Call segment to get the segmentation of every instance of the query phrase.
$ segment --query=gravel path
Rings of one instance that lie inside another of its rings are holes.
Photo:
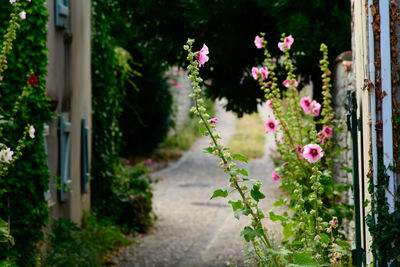
[[[228,189],[228,178],[218,165],[219,161],[214,156],[202,153],[202,148],[207,147],[209,143],[208,137],[201,137],[183,157],[173,165],[157,173],[163,175],[164,179],[154,186],[154,210],[158,217],[154,226],[147,235],[140,236],[136,243],[123,249],[113,257],[115,261],[119,262],[118,266],[180,266],[184,267],[201,266],[246,266],[245,254],[246,242],[239,234],[250,218],[244,217],[239,221],[234,218],[232,210],[226,199],[220,198],[209,200],[214,190],[219,188]],[[267,155],[262,159],[252,160],[248,164],[249,177],[260,179],[263,183],[263,188],[267,196],[263,201],[262,208],[267,213],[271,208],[272,204],[279,196],[279,191],[272,181],[271,174],[273,167]],[[216,108],[218,120],[217,129],[226,144],[235,132],[235,115],[223,110],[223,103],[218,103]],[[267,137],[266,151],[269,151],[273,140],[271,135]],[[235,200],[239,198],[238,194],[228,197]],[[270,226],[275,230],[275,226]]]

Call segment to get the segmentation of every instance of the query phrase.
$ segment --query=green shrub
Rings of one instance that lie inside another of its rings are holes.
[[[85,218],[81,229],[73,221],[62,219],[56,219],[53,223],[52,231],[49,237],[49,247],[42,263],[43,266],[65,266],[84,267],[102,266],[105,262],[104,257],[114,249],[118,247],[130,244],[130,241],[124,237],[119,228],[109,222],[99,221],[92,215],[83,217]]]
[[[153,194],[151,185],[158,179],[153,179],[149,173],[148,168],[144,163],[140,163],[129,170],[122,166],[120,168],[119,174],[117,177],[116,183],[112,186],[116,204],[112,205],[114,220],[117,224],[122,226],[127,230],[133,230],[139,232],[146,232],[156,217],[152,213],[152,198]]]

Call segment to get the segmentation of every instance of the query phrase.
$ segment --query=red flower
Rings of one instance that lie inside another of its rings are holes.
[[[37,86],[38,80],[36,75],[30,75],[28,78],[28,84],[32,87],[34,87],[36,84]]]

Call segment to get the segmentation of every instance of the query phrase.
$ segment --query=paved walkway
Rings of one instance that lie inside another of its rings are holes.
[[[219,198],[209,200],[214,190],[219,188],[224,189],[228,188],[228,178],[218,165],[219,161],[214,156],[202,153],[202,148],[207,147],[209,142],[208,137],[200,137],[190,151],[186,152],[182,158],[172,166],[157,173],[163,175],[164,179],[154,186],[154,210],[158,219],[149,234],[141,236],[136,243],[123,249],[118,256],[119,266],[180,266],[184,267],[205,266],[246,266],[245,254],[246,242],[239,234],[248,221],[248,217],[243,217],[240,221],[236,220],[227,199]],[[267,213],[271,208],[272,204],[279,196],[279,191],[277,186],[272,183],[271,173],[274,168],[267,155],[262,159],[253,160],[248,163],[249,177],[260,179],[263,183],[263,188],[267,196],[263,201],[263,210]],[[223,110],[222,104],[218,103],[216,109],[219,120],[216,128],[223,138],[226,144],[235,132],[235,118],[233,114]],[[272,136],[267,136],[266,152],[273,143]],[[227,197],[235,200],[239,198],[238,194]]]

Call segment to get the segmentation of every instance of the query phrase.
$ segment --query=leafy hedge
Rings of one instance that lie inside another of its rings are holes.
[[[45,81],[47,62],[47,50],[46,46],[48,13],[44,4],[46,0],[36,0],[31,2],[21,1],[22,8],[27,14],[26,20],[20,21],[21,28],[17,32],[17,37],[12,52],[7,56],[8,68],[3,74],[4,79],[1,84],[0,97],[1,114],[7,118],[10,116],[10,112],[17,98],[21,93],[23,88],[27,86],[28,76],[32,72],[38,77],[38,84],[25,95],[19,110],[14,117],[14,124],[2,132],[1,143],[5,143],[11,147],[16,147],[18,139],[24,131],[24,127],[29,123],[33,124],[36,129],[36,138],[28,142],[22,157],[18,160],[6,179],[0,181],[0,188],[4,188],[6,192],[0,199],[0,217],[10,220],[10,229],[15,241],[15,247],[9,248],[7,244],[0,244],[0,259],[10,258],[20,266],[35,266],[35,256],[38,251],[37,242],[43,238],[42,228],[46,223],[48,216],[47,202],[45,201],[44,194],[48,187],[48,181],[49,175],[46,160],[43,135],[43,123],[51,118],[48,99],[45,94]],[[0,36],[4,35],[8,23],[11,6],[6,0],[0,7]]]

